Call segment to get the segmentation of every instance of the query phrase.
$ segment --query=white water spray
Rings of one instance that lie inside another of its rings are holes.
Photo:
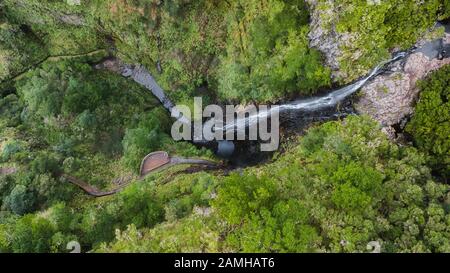
[[[288,111],[315,111],[335,106],[340,102],[356,92],[375,76],[388,64],[394,62],[407,56],[407,52],[400,52],[391,59],[380,63],[376,68],[372,70],[370,74],[364,78],[352,84],[331,92],[324,96],[298,100],[286,104],[274,106],[266,111],[259,112],[243,119],[236,119],[233,123],[227,124],[221,128],[216,128],[216,131],[221,131],[228,133],[235,131],[240,132],[261,120],[267,119],[273,112],[277,111],[280,113]]]

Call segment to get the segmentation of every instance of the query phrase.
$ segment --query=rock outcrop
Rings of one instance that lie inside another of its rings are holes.
[[[378,0],[362,1],[351,3],[347,1],[321,0],[306,0],[310,10],[310,29],[309,36],[310,46],[317,49],[323,54],[326,65],[331,68],[334,81],[340,84],[352,82],[369,73],[374,66],[402,47],[409,47],[425,32],[434,25],[432,14],[425,16],[433,6],[426,1],[416,1],[412,4],[417,15],[412,19],[405,10],[404,5],[396,12],[392,5],[396,5],[395,0],[388,0],[382,1]]]
[[[18,169],[14,167],[0,167],[0,175],[11,175],[16,173],[17,171],[18,173]]]
[[[333,0],[306,0],[309,6],[310,14],[310,30],[309,35],[310,46],[319,50],[325,58],[326,65],[331,68],[333,81],[348,83],[370,72],[373,65],[382,60],[379,55],[377,60],[374,59],[370,65],[363,60],[371,52],[362,45],[372,38],[369,36],[377,34],[371,30],[367,33],[363,33],[355,31],[348,31],[337,28],[342,19],[342,14],[352,9],[342,3],[337,3]],[[370,6],[375,7],[381,3],[375,0]],[[351,66],[343,64],[350,61]],[[361,20],[371,20],[366,18],[361,18]],[[382,44],[376,46],[382,47]]]
[[[325,5],[316,0],[307,0],[310,7],[311,19],[309,37],[311,46],[316,48],[324,54],[327,66],[328,66],[336,73],[339,69],[339,56],[341,56],[340,43],[344,40],[341,34],[336,31],[334,23],[333,24],[334,13],[332,8],[321,8],[321,6],[333,7],[334,5],[333,0],[327,0]]]
[[[397,124],[401,127],[405,118],[409,117],[414,112],[414,103],[417,99],[420,91],[417,85],[418,81],[423,79],[432,72],[450,63],[450,57],[447,52],[450,50],[450,33],[446,33],[442,39],[417,43],[422,45],[404,61],[395,63],[390,69],[391,73],[380,75],[366,85],[361,91],[361,96],[355,107],[359,113],[366,114],[378,121],[385,128],[383,129],[391,138],[395,135],[390,127]]]

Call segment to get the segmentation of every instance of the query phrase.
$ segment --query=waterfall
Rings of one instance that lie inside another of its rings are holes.
[[[261,120],[266,120],[270,115],[276,111],[280,113],[291,111],[315,111],[335,106],[340,102],[356,92],[370,80],[381,72],[386,65],[408,56],[408,52],[400,52],[389,60],[382,62],[373,69],[369,75],[354,83],[336,90],[330,92],[324,96],[297,100],[292,102],[280,105],[275,105],[265,111],[260,111],[256,114],[244,118],[238,119],[231,123],[215,129],[217,131],[227,133],[245,131],[248,126],[256,124]],[[162,88],[158,84],[146,68],[140,65],[134,66],[125,64],[121,64],[121,70],[120,72],[123,76],[132,78],[136,82],[152,92],[152,93],[173,116],[178,117],[178,120],[187,124],[191,124],[190,120],[182,115],[166,95]]]
[[[352,84],[333,91],[324,96],[297,100],[286,104],[273,106],[269,110],[260,112],[247,117],[235,120],[235,121],[220,128],[216,128],[216,131],[222,131],[225,133],[236,131],[237,132],[244,130],[251,125],[259,122],[257,121],[267,119],[270,115],[276,111],[280,113],[290,111],[315,111],[335,106],[340,102],[356,92],[370,80],[381,72],[386,65],[406,57],[408,53],[404,52],[400,52],[389,60],[382,62],[373,69],[369,75],[358,81]]]

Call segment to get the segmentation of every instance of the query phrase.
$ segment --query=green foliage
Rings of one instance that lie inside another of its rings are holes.
[[[23,214],[29,212],[31,212],[35,205],[36,201],[32,193],[28,190],[27,189],[25,185],[20,185],[20,184],[15,186],[8,197],[7,196],[6,202],[10,208],[12,212],[16,213],[17,214]]]
[[[39,174],[48,173],[59,173],[60,169],[59,168],[59,160],[52,155],[50,154],[43,153],[38,155],[37,156],[31,163],[30,166],[31,171],[35,173],[41,173]]]
[[[391,47],[399,45],[405,48],[410,46],[416,42],[417,37],[419,37],[426,28],[432,26],[437,21],[439,9],[441,5],[448,1],[437,0],[433,0],[420,3],[408,0],[403,0],[401,1],[391,1],[391,8],[389,9],[385,23],[389,26],[390,30],[389,36],[387,38],[388,46]]]
[[[224,52],[226,36],[226,22],[223,15],[228,11],[227,2],[212,0],[196,0],[194,1],[166,1],[160,12],[160,23],[159,28],[155,30],[156,40],[158,41],[157,48],[158,53],[154,60],[155,64],[149,67],[157,67],[158,61],[162,69],[159,73],[154,73],[157,77],[158,81],[176,101],[180,102],[196,95],[213,96],[216,88],[217,57]],[[202,90],[209,89],[206,93]]]
[[[443,176],[448,178],[450,174],[450,82],[450,66],[446,66],[431,75],[424,81],[419,84],[421,90],[420,97],[415,109],[415,113],[412,118],[406,129],[413,137],[416,146],[421,150],[431,155],[431,163],[434,168],[440,172]]]
[[[1,150],[1,160],[5,162],[11,160],[16,155],[20,152],[24,150],[24,145],[20,141],[14,140],[10,140],[3,144],[3,146]]]
[[[144,157],[146,155],[152,151],[156,151],[168,137],[168,135],[164,133],[169,130],[170,121],[168,116],[163,109],[159,108],[146,115],[137,128],[133,129],[128,129],[123,140],[124,154],[124,162],[127,167],[136,171],[140,168],[140,163]]]
[[[84,246],[102,252],[156,251],[169,252],[187,251],[191,252],[230,251],[253,252],[365,252],[367,243],[375,240],[381,242],[384,252],[441,252],[450,250],[450,231],[446,224],[450,217],[442,200],[447,200],[448,186],[433,182],[429,170],[425,165],[425,158],[413,148],[403,148],[389,142],[373,121],[360,117],[350,117],[340,122],[330,122],[312,129],[300,140],[300,144],[270,164],[256,168],[250,168],[241,173],[235,172],[226,177],[201,173],[190,175],[178,174],[170,184],[164,184],[168,174],[154,175],[111,198],[85,204],[76,211],[59,203],[47,210],[45,217],[52,226],[42,224],[43,228],[35,232],[42,232],[45,243],[34,243],[29,231],[25,237],[21,220],[2,225],[0,230],[18,230],[12,239],[4,235],[0,236],[3,248],[11,247],[16,251],[31,249],[61,251],[64,241],[75,237]],[[48,234],[41,230],[52,230]]]
[[[171,121],[165,109],[161,108],[156,108],[140,118],[141,120],[136,128],[130,128],[126,130],[122,143],[123,147],[123,161],[125,166],[137,173],[140,167],[141,162],[146,155],[154,151],[163,150],[183,156],[213,157],[211,151],[204,149],[198,149],[194,146],[192,144],[179,142],[178,143],[174,142],[170,136],[170,129]]]
[[[223,186],[219,189],[218,198],[214,202],[214,207],[217,208],[219,215],[223,217],[228,223],[234,226],[235,231],[227,237],[227,241],[233,249],[245,252],[304,252],[314,250],[320,241],[319,237],[316,230],[308,224],[307,210],[300,204],[293,200],[286,200],[280,199],[281,194],[274,179],[270,179],[267,177],[257,177],[253,175],[244,175],[234,174],[223,181]]]
[[[5,179],[4,178],[5,185],[3,185],[3,202],[2,209],[12,211],[13,213],[21,215],[26,213],[30,213],[41,207],[47,207],[57,200],[65,200],[70,199],[72,192],[63,184],[58,180],[53,172],[56,165],[56,162],[44,157],[38,156],[38,158],[34,159],[31,164],[31,169],[25,173],[19,172]],[[43,168],[52,168],[50,169],[45,169]]]
[[[211,197],[215,192],[216,178],[212,175],[204,173],[199,173],[191,175],[181,175],[174,177],[170,184],[160,188],[158,194],[162,200],[163,205],[164,203],[165,219],[168,222],[175,222],[189,216],[197,208],[208,208]]]
[[[53,55],[45,62],[0,88],[0,122],[1,162],[8,165],[18,164],[17,173],[0,177],[0,252],[65,252],[68,241],[80,241],[83,251],[92,249],[102,252],[316,252],[365,252],[368,241],[380,241],[383,252],[450,252],[450,200],[448,185],[434,182],[426,163],[426,157],[410,147],[400,147],[388,141],[374,122],[365,117],[353,117],[315,127],[299,140],[299,144],[280,155],[271,163],[234,172],[202,172],[189,174],[190,170],[180,166],[148,177],[113,196],[100,199],[87,198],[79,189],[58,177],[61,172],[72,174],[100,188],[111,188],[110,179],[131,175],[127,170],[136,171],[144,155],[157,150],[166,150],[172,155],[213,157],[211,151],[198,149],[189,143],[173,142],[168,134],[171,121],[168,115],[147,92],[128,80],[108,72],[95,70],[91,63],[98,61],[96,50],[114,45],[113,52],[127,62],[144,64],[176,102],[188,101],[194,95],[202,95],[210,100],[271,101],[298,94],[308,95],[330,85],[330,69],[323,67],[320,53],[308,46],[309,20],[308,8],[303,0],[226,1],[206,0],[147,1],[142,0],[81,1],[81,5],[72,5],[67,1],[33,0],[3,0],[0,14],[0,80],[9,78]],[[447,1],[386,1],[324,0],[319,3],[327,22],[336,23],[334,31],[351,42],[341,44],[341,77],[347,81],[357,78],[386,56],[393,47],[407,48],[438,18],[443,19],[449,16]],[[431,156],[432,166],[443,174],[448,163],[448,67],[421,84],[422,96],[408,130],[414,137],[417,147]]]
[[[111,245],[102,244],[94,251],[99,252],[115,253],[144,252],[149,252],[157,253],[161,252],[166,253],[201,253],[210,252],[215,253],[219,251],[219,246],[218,241],[219,235],[217,231],[213,229],[216,224],[216,220],[197,216],[194,215],[183,219],[175,223],[165,223],[157,226],[153,229],[147,230],[144,234],[133,225],[128,226],[126,230],[122,231],[117,231],[116,236],[116,240]]]
[[[212,0],[186,1],[170,1],[159,4],[153,1],[124,1],[120,0],[106,1],[84,1],[79,5],[70,5],[63,1],[57,2],[48,0],[44,1],[35,0],[21,1],[20,8],[14,0],[4,0],[5,12],[10,21],[29,24],[34,32],[46,44],[51,55],[63,55],[87,52],[100,48],[105,48],[112,40],[120,56],[127,61],[133,63],[138,62],[143,64],[155,74],[162,86],[169,90],[173,90],[173,98],[180,99],[196,92],[197,87],[209,85],[215,82],[211,77],[214,73],[215,65],[213,61],[216,54],[223,50],[226,33],[225,22],[223,18],[227,5],[221,1]],[[159,73],[157,66],[164,68]]]
[[[64,172],[81,178],[98,187],[108,187],[107,181],[117,177],[128,176],[127,168],[137,170],[144,155],[156,150],[166,149],[173,154],[188,156],[211,156],[211,152],[196,149],[193,145],[185,143],[174,143],[167,133],[170,129],[171,120],[164,109],[154,107],[156,100],[134,84],[121,77],[106,72],[94,70],[91,66],[76,60],[48,62],[37,69],[28,73],[16,84],[17,94],[7,94],[3,102],[12,101],[2,112],[18,116],[19,127],[9,128],[16,123],[3,123],[6,140],[2,143],[1,158],[3,162],[24,164],[26,171],[13,176],[11,181],[5,181],[3,196],[3,208],[21,214],[49,207],[55,202],[71,200],[74,192],[78,190],[59,178],[60,174]]]
[[[311,94],[319,88],[330,84],[330,71],[321,65],[321,58],[318,52],[308,47],[308,14],[304,1],[290,0],[288,1],[232,1],[233,10],[227,17],[229,24],[229,39],[227,49],[227,55],[222,59],[222,63],[218,73],[219,83],[218,93],[223,99],[256,100],[263,101],[276,100],[284,96],[292,94]]]
[[[23,3],[19,10],[13,1],[5,0],[7,16],[13,22],[26,22],[41,40],[46,44],[51,55],[62,55],[68,52],[85,52],[98,48],[104,48],[105,41],[110,39],[114,40],[119,56],[130,62],[140,62],[153,72],[160,83],[176,101],[182,101],[190,96],[198,94],[214,97],[212,90],[217,89],[221,98],[265,101],[278,99],[283,96],[297,93],[312,94],[316,89],[330,84],[329,70],[321,66],[321,57],[318,52],[308,48],[308,14],[306,4],[300,0],[240,1],[227,2],[211,0],[191,1],[172,1],[163,5],[141,1],[112,1],[106,2],[96,1],[84,2],[78,7],[60,3],[33,0]]]
[[[14,230],[12,244],[12,248],[13,252],[18,253],[32,253],[30,252],[43,253],[50,252],[49,243],[51,240],[54,228],[52,224],[46,219],[38,216],[27,215],[22,218],[18,220]]]
[[[23,116],[27,124],[57,150],[65,154],[73,154],[87,147],[94,151],[99,151],[109,154],[117,154],[121,152],[121,141],[125,124],[133,124],[138,122],[140,118],[137,113],[145,111],[146,107],[154,104],[154,98],[143,98],[140,88],[119,77],[100,71],[96,71],[88,65],[74,61],[64,61],[44,64],[43,67],[29,73],[16,85],[19,93],[23,99],[25,107]]]
[[[48,49],[49,55],[54,56],[74,55],[90,53],[107,47],[105,38],[94,29],[86,27],[65,27],[61,28],[60,26],[55,28],[45,29],[46,34],[43,38],[43,42],[47,45]]]
[[[339,208],[349,212],[349,213],[356,212],[361,212],[368,208],[371,205],[372,197],[376,197],[380,191],[383,178],[383,175],[379,172],[370,167],[361,166],[360,163],[352,162],[347,165],[338,168],[331,179],[332,183],[336,186],[331,198],[335,205]]]
[[[0,128],[9,127],[14,127],[19,125],[20,121],[20,114],[22,110],[22,105],[17,95],[13,94],[9,94],[4,97],[0,97]]]
[[[230,1],[203,0],[195,1],[189,0],[165,2],[161,5],[150,1],[85,1],[78,5],[71,5],[64,1],[21,0],[19,6],[14,0],[4,0],[5,19],[12,24],[26,24],[36,43],[44,45],[49,55],[80,54],[107,47],[109,43],[113,42],[119,56],[129,62],[139,62],[148,68],[175,101],[182,101],[191,96],[199,94],[214,98],[216,94],[223,100],[272,101],[295,94],[312,94],[322,87],[330,86],[330,70],[322,66],[322,58],[316,50],[309,48],[308,36],[309,28],[308,9],[305,2],[300,0]],[[448,18],[448,1],[436,0],[419,2],[410,0],[368,1],[343,0],[333,1],[319,0],[318,7],[323,10],[324,32],[331,27],[328,22],[336,23],[334,28],[342,37],[341,51],[339,77],[345,81],[350,81],[364,74],[381,60],[387,57],[390,50],[397,47],[409,48],[419,36],[439,19]],[[17,44],[27,44],[25,52],[31,52],[35,55],[39,55],[27,38],[16,35]],[[3,59],[9,59],[10,53],[5,53]],[[20,50],[23,60],[28,57]]]
[[[442,228],[450,216],[444,210],[445,205],[440,200],[446,196],[447,186],[432,182],[430,172],[425,166],[425,158],[410,148],[401,148],[389,142],[373,122],[366,118],[350,117],[342,122],[331,122],[310,130],[306,136],[302,138],[299,146],[280,158],[276,162],[241,175],[235,174],[223,180],[216,200],[212,202],[220,218],[224,219],[228,225],[224,248],[235,251],[290,252],[328,251],[337,252],[364,252],[368,242],[375,240],[382,242],[384,252],[442,251],[450,246],[450,237],[447,228]],[[434,236],[442,245],[438,246],[428,237],[423,238],[421,234],[430,228],[428,224],[441,231]],[[441,212],[440,218],[428,214],[432,207]],[[436,223],[431,219],[440,219]]]
[[[382,60],[387,58],[391,49],[395,48],[408,49],[423,35],[425,31],[432,27],[438,19],[442,19],[449,16],[441,14],[448,1],[438,0],[422,1],[404,0],[372,1],[342,0],[334,1],[320,0],[318,6],[323,10],[322,14],[323,27],[326,33],[336,30],[339,35],[340,49],[341,53],[338,57],[340,68],[338,73],[341,80],[349,82],[365,74]]]
[[[253,211],[269,207],[269,208],[273,207],[276,195],[276,185],[275,181],[267,177],[263,177],[259,178],[252,175],[242,177],[240,174],[234,174],[224,181],[224,186],[219,191],[220,198],[215,201],[215,204],[220,214],[231,224],[239,224],[243,220],[245,216]]]

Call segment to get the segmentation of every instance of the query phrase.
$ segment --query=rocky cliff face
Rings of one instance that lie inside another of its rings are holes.
[[[446,33],[442,39],[425,42],[419,42],[420,47],[404,61],[395,63],[390,69],[390,73],[379,76],[361,89],[361,97],[356,105],[356,109],[360,113],[369,115],[384,126],[384,131],[389,132],[390,137],[394,137],[392,126],[396,124],[401,124],[404,119],[413,113],[414,109],[414,102],[418,98],[419,90],[417,86],[417,82],[423,79],[432,72],[450,63],[450,59],[448,54],[450,47],[450,33]]]
[[[332,74],[333,80],[348,83],[368,73],[375,63],[381,60],[380,56],[376,56],[380,59],[373,58],[371,65],[364,62],[362,57],[367,56],[369,53],[366,48],[362,46],[369,36],[373,36],[369,29],[366,34],[355,30],[351,31],[345,28],[338,29],[344,13],[349,13],[347,5],[331,0],[307,0],[310,10],[310,30],[309,34],[310,46],[319,50],[325,58],[326,65],[332,69]],[[352,63],[351,68],[344,62]],[[384,48],[384,44],[379,44],[380,48]],[[366,18],[360,18],[361,21]]]
[[[333,80],[342,83],[349,83],[368,73],[377,63],[388,58],[393,51],[410,48],[424,32],[433,26],[438,18],[443,18],[441,4],[435,1],[412,1],[380,0],[360,1],[328,0],[306,0],[310,10],[310,30],[309,35],[310,45],[322,52],[326,63],[333,70]]]
[[[324,3],[320,3],[316,0],[307,0],[310,7],[310,14],[311,18],[309,38],[311,46],[320,50],[325,55],[326,64],[334,71],[334,77],[338,73],[340,67],[338,59],[341,55],[340,44],[343,40],[343,36],[336,31],[335,25],[333,22],[334,14],[333,10],[334,4],[332,0],[328,0]]]

